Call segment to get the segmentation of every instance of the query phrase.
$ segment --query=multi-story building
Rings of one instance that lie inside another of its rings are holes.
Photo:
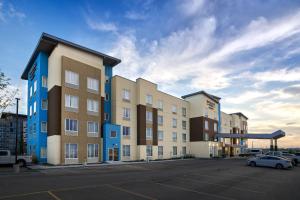
[[[216,134],[221,131],[221,124],[220,98],[209,94],[203,91],[187,95],[180,98],[170,95],[158,90],[156,84],[140,78],[135,81],[132,81],[120,76],[113,76],[112,70],[114,66],[121,62],[119,59],[101,53],[44,33],[39,42],[22,75],[23,79],[28,80],[28,143],[27,147],[29,154],[36,156],[39,162],[47,162],[51,164],[62,164],[91,163],[103,161],[161,159],[179,157],[190,154],[200,157],[207,157],[220,155],[222,148],[222,143],[216,138]],[[244,130],[239,126],[237,130]]]
[[[17,124],[16,114],[3,112],[2,114],[1,112],[0,123],[0,149],[10,150],[12,154],[15,154]],[[18,152],[19,154],[26,153],[26,147],[27,141],[26,143],[27,132],[26,134],[27,128],[27,115],[19,114],[18,117],[18,134],[17,132],[18,138],[17,137],[18,143]]]

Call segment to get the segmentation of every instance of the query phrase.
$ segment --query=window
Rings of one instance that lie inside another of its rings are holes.
[[[42,87],[48,88],[47,87],[47,77],[46,76],[42,76]]]
[[[47,158],[47,148],[43,147],[41,147],[40,152],[40,157],[43,158]]]
[[[47,110],[48,108],[48,103],[47,99],[43,99],[42,102],[42,110]]]
[[[65,131],[74,132],[78,132],[78,120],[74,119],[65,119]]]
[[[176,142],[177,140],[177,133],[175,132],[172,133],[172,138],[173,142]]]
[[[186,121],[182,121],[182,129],[186,130]]]
[[[111,131],[110,133],[110,137],[113,138],[117,137],[117,132],[115,131]]]
[[[87,80],[87,89],[95,91],[99,91],[99,81],[96,79],[88,77]]]
[[[163,110],[163,101],[159,100],[157,103],[157,107],[159,110]]]
[[[98,136],[99,130],[99,123],[97,122],[96,122],[91,121],[87,122],[87,132],[94,136]]]
[[[79,86],[79,74],[71,71],[66,70],[65,73],[65,81],[66,83],[74,85]]]
[[[186,141],[186,134],[184,132],[182,135],[182,142],[185,143]]]
[[[89,99],[87,99],[87,110],[91,112],[96,112],[97,114],[99,109],[98,105],[98,101]]]
[[[163,116],[158,115],[158,119],[157,117],[158,121],[158,125],[163,125]]]
[[[146,128],[146,139],[150,140],[149,139],[151,140],[152,138],[152,128]]]
[[[217,123],[214,123],[214,132],[217,132]]]
[[[206,121],[205,119],[205,130],[209,130],[208,123],[207,119]]]
[[[175,128],[177,127],[177,119],[173,118],[172,121],[172,127]]]
[[[172,105],[172,113],[175,113],[173,114],[177,113],[177,109],[176,105]]]
[[[32,85],[29,89],[29,93],[31,94],[29,94],[31,98],[32,94]]]
[[[109,82],[109,76],[105,76],[105,81],[107,85]]]
[[[146,121],[148,122],[152,122],[152,112],[150,111],[146,111]]]
[[[29,116],[33,115],[32,114],[32,106],[30,106],[29,109]]]
[[[130,118],[130,109],[128,108],[123,108],[123,119],[129,120]]]
[[[182,116],[186,117],[186,108],[184,107],[182,107]]]
[[[130,101],[130,91],[127,89],[123,89],[123,91],[122,96],[123,100],[128,101]]]
[[[203,116],[208,117],[208,111],[206,107],[205,110],[205,115]]]
[[[152,146],[151,145],[147,145],[146,148],[146,155],[148,156],[152,156]]]
[[[41,132],[47,132],[47,122],[41,122]]]
[[[107,93],[105,93],[105,101],[109,101],[109,94]]]
[[[124,126],[123,125],[122,130],[123,136],[130,136],[130,127]]]
[[[186,146],[182,147],[182,155],[185,156],[186,154],[186,147],[184,147]]]
[[[75,159],[73,158],[78,158],[78,145],[76,144],[65,144],[65,158],[69,159],[71,158]]]
[[[177,156],[177,146],[173,146],[173,156]]]
[[[37,106],[36,108],[37,105],[35,100],[33,107],[33,112],[35,115],[37,108],[36,110]]]
[[[158,131],[158,139],[159,141],[163,141],[163,136],[164,138],[163,131]]]
[[[123,145],[122,148],[124,158],[125,157],[130,157],[130,145]]]
[[[147,94],[146,97],[146,104],[151,104],[152,106],[152,95]]]
[[[209,140],[209,137],[208,133],[204,133],[204,140],[207,141]]]
[[[99,151],[98,144],[88,144],[88,148],[87,146],[88,150],[88,158],[97,158],[99,154],[98,155]]]
[[[65,107],[70,108],[78,109],[79,100],[78,96],[75,96],[66,94],[65,97]]]
[[[163,156],[163,146],[158,146],[158,156]]]
[[[105,121],[109,120],[109,113],[104,113],[104,119]]]
[[[33,93],[35,93],[37,89],[37,80],[35,80],[34,83],[33,89]]]

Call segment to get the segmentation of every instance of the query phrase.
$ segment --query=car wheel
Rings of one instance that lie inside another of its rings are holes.
[[[253,161],[251,161],[250,164],[251,167],[255,167],[256,165],[257,164]]]
[[[17,165],[18,163],[20,167],[26,167],[26,161],[22,160],[18,160]]]
[[[277,164],[276,167],[276,169],[283,169],[283,165],[281,164]]]

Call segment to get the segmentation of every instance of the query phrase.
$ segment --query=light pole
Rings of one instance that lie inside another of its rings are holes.
[[[17,164],[17,160],[18,148],[18,106],[20,98],[16,98],[17,103],[16,104],[16,131],[15,146],[15,164]]]

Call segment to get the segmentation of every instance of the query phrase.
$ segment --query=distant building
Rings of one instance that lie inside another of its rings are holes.
[[[4,112],[0,114],[1,115],[0,120],[0,149],[4,149],[12,151],[10,152],[14,154],[15,154],[15,143],[17,122],[16,119],[16,115],[17,114]],[[25,115],[19,114],[18,127],[18,153],[26,153],[27,133],[27,115]],[[23,151],[20,150],[23,149]]]

